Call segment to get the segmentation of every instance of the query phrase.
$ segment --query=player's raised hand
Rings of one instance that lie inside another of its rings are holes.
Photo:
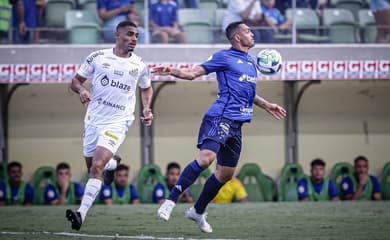
[[[79,94],[80,100],[83,105],[87,103],[92,100],[92,97],[89,91],[85,89],[81,89],[79,92]]]
[[[156,66],[158,67],[154,67],[151,69],[151,73],[161,75],[168,75],[172,74],[172,68],[168,66]]]
[[[287,114],[286,110],[277,104],[273,103],[268,103],[265,109],[268,113],[269,113],[275,118],[279,120],[283,119],[285,118]]]
[[[150,126],[152,124],[153,118],[153,114],[151,110],[152,109],[144,109],[143,112],[143,117],[141,117],[142,122],[147,126]]]

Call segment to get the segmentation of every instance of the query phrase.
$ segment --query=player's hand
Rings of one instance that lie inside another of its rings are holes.
[[[364,186],[367,182],[369,178],[368,174],[360,174],[359,177],[359,185]]]
[[[70,179],[69,179],[65,177],[61,178],[58,178],[58,184],[62,193],[66,193],[69,187],[69,185]]]
[[[168,75],[172,74],[172,68],[168,66],[157,66],[159,67],[154,67],[151,69],[151,73],[161,75]]]
[[[152,124],[153,118],[153,114],[151,110],[152,109],[144,109],[143,112],[143,117],[141,117],[142,122],[147,126],[150,126]]]
[[[80,100],[83,105],[87,103],[92,99],[91,95],[88,90],[84,89],[80,89],[79,94]]]
[[[265,110],[275,118],[279,120],[281,120],[285,118],[287,114],[286,110],[277,104],[273,103],[268,103]]]
[[[19,24],[18,29],[20,34],[24,36],[27,32],[27,28],[25,23],[24,21],[20,23]]]
[[[125,5],[120,7],[121,12],[127,12],[132,11],[133,6],[130,4]]]

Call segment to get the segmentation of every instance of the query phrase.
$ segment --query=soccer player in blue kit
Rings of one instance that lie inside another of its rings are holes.
[[[204,63],[191,69],[180,69],[168,66],[159,66],[152,69],[152,73],[163,75],[171,75],[183,79],[192,80],[202,75],[216,72],[219,89],[218,97],[205,114],[200,127],[197,147],[200,151],[197,158],[186,166],[175,186],[171,191],[169,196],[160,207],[157,212],[158,217],[163,220],[168,221],[181,193],[193,184],[202,171],[208,167],[217,157],[217,168],[214,174],[208,178],[200,195],[194,206],[186,210],[185,216],[194,221],[202,232],[210,233],[213,229],[206,220],[206,215],[205,211],[207,206],[217,194],[219,190],[226,182],[232,178],[240,156],[241,146],[241,127],[243,123],[252,121],[253,104],[264,109],[277,119],[283,119],[286,115],[286,111],[278,105],[267,101],[256,94],[257,71],[255,62],[247,52],[255,45],[254,36],[250,28],[242,22],[233,22],[226,28],[226,35],[232,46],[229,50],[222,50],[215,53]]]

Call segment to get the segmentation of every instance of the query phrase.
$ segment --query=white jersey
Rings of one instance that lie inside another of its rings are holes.
[[[136,99],[136,91],[137,85],[142,88],[147,88],[151,86],[150,74],[147,66],[140,57],[132,53],[130,58],[123,58],[115,55],[112,48],[93,52],[88,56],[77,72],[81,76],[87,78],[92,79],[91,91],[92,99],[89,103],[84,121],[87,124],[99,125],[103,124],[122,123],[130,120],[134,120],[134,115]]]

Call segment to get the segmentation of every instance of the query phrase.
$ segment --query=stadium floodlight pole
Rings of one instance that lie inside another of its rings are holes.
[[[295,45],[296,43],[297,36],[296,27],[296,0],[293,0],[292,3],[292,44]]]

